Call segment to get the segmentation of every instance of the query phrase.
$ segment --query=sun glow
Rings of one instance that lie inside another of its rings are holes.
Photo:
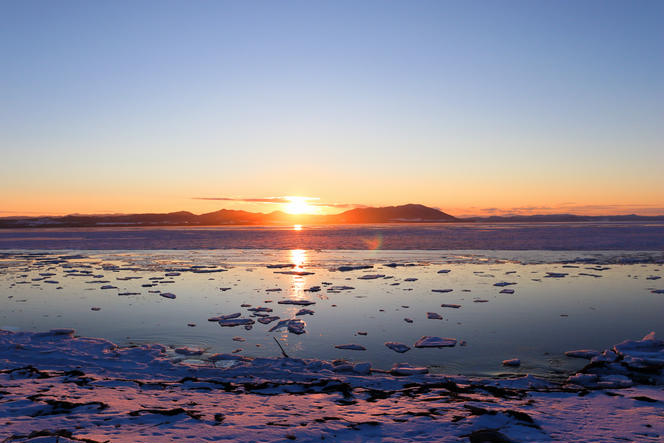
[[[285,198],[289,201],[285,205],[284,211],[288,213],[293,215],[302,214],[309,214],[317,212],[317,208],[309,204],[308,201],[314,199],[310,197],[289,196]]]

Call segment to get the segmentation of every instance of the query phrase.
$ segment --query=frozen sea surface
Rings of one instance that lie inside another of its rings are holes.
[[[310,250],[321,249],[448,250],[452,249],[499,250],[664,250],[664,223],[658,222],[643,223],[588,222],[584,223],[478,223],[366,225],[320,226],[276,227],[272,226],[141,228],[22,229],[18,230],[0,230],[0,249],[130,249],[303,249]]]
[[[279,357],[282,353],[274,338],[290,357],[371,362],[374,368],[390,369],[396,362],[429,368],[432,372],[469,375],[536,374],[553,379],[566,376],[586,363],[583,359],[567,357],[564,352],[577,349],[602,350],[627,337],[641,337],[651,331],[664,331],[664,296],[657,292],[664,288],[662,281],[664,257],[661,252],[617,251],[310,251],[298,249],[288,250],[100,251],[8,251],[0,254],[0,329],[42,331],[57,328],[74,328],[80,335],[105,338],[121,345],[163,343],[175,360],[184,356],[174,351],[180,348],[204,349],[202,360],[216,353],[250,357]],[[417,348],[413,345],[425,336],[456,339],[456,346],[439,348]],[[412,348],[401,355],[384,345],[396,341]],[[296,328],[281,327],[270,332],[280,321],[298,318]],[[364,347],[366,351],[339,349],[335,345],[352,343]],[[502,361],[519,357],[520,367],[504,367]],[[231,315],[238,321],[222,327],[218,319]],[[506,281],[514,294],[500,293]],[[314,314],[296,316],[304,306]],[[442,320],[428,318],[429,311],[442,316]],[[382,276],[365,280],[365,275]]]

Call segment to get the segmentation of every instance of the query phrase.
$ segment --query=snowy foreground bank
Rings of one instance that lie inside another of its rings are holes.
[[[474,442],[573,441],[661,441],[664,437],[664,342],[651,333],[639,341],[625,341],[599,355],[578,351],[569,355],[593,358],[587,366],[562,385],[530,376],[511,379],[485,379],[424,374],[417,368],[402,366],[389,372],[372,370],[368,364],[292,359],[251,359],[234,355],[215,355],[203,365],[186,360],[178,363],[159,345],[121,348],[103,339],[74,337],[72,330],[56,330],[46,333],[0,331],[0,442],[51,442],[272,441],[427,441]]]

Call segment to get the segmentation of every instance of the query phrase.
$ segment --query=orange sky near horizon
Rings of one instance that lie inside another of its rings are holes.
[[[29,2],[8,2],[0,17],[0,46],[4,61],[0,77],[0,216],[168,212],[183,210],[201,214],[224,208],[261,212],[287,209],[287,204],[232,200],[290,196],[317,197],[321,213],[339,212],[353,205],[384,206],[417,203],[438,208],[454,216],[547,213],[664,215],[664,123],[664,57],[664,33],[660,32],[663,2],[603,2],[600,9],[592,2],[486,2],[368,2],[205,2],[195,7],[187,3],[115,2],[85,4],[41,2],[38,9]]]

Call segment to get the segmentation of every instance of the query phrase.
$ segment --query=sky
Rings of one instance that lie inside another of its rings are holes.
[[[455,215],[521,213],[664,214],[664,2],[658,1],[194,1],[0,1],[0,216],[82,213],[166,212],[184,210],[200,213],[226,208],[265,212],[287,208],[286,196],[309,196],[316,212],[333,213],[358,205],[381,206],[420,202]]]

